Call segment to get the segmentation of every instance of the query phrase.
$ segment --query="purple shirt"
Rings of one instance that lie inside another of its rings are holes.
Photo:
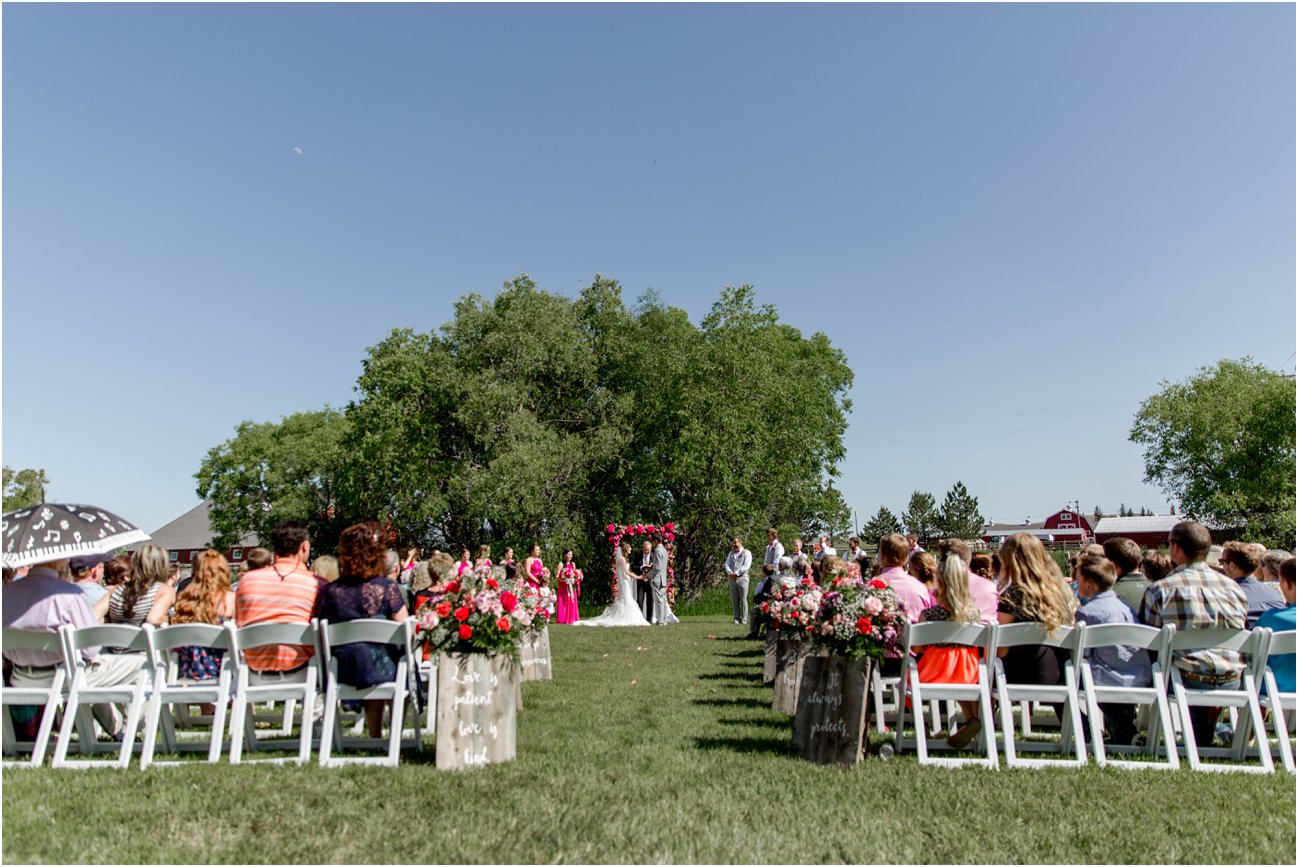
[[[998,595],[995,582],[970,571],[968,575],[970,593],[972,600],[980,612],[980,619],[984,622],[997,622],[998,600]]]
[[[79,628],[99,625],[78,584],[63,581],[55,570],[41,567],[33,567],[25,578],[5,585],[0,593],[0,605],[3,609],[2,625],[7,628],[55,632],[64,624]],[[17,665],[41,667],[59,664],[62,655],[32,650],[19,649],[5,652],[5,657]],[[82,652],[86,660],[94,659],[99,648],[84,648]]]
[[[922,612],[935,603],[929,590],[922,582],[910,575],[901,566],[893,566],[883,570],[877,577],[887,583],[898,595],[909,622],[918,624]]]

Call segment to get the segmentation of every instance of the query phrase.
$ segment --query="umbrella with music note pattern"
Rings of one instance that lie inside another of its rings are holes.
[[[0,538],[3,544],[3,565],[13,568],[44,562],[71,558],[78,555],[108,553],[126,545],[149,540],[150,536],[131,523],[112,513],[94,506],[74,504],[42,503],[6,513],[0,519]]]

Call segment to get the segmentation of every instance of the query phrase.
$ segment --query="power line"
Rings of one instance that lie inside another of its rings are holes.
[[[1141,400],[1121,400],[1087,404],[1026,410],[975,416],[941,419],[858,428],[854,428],[855,431],[872,431],[969,421],[1054,412],[1137,403]]]
[[[864,443],[856,443],[857,447],[937,441],[982,436],[992,436],[1028,432],[1039,432],[1111,424],[1128,423],[1130,419],[1115,419],[1102,421],[1084,422],[1044,427],[964,433],[933,437],[926,437]]]

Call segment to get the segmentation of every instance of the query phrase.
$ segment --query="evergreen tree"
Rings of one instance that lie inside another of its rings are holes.
[[[872,545],[877,543],[882,536],[903,532],[902,525],[896,516],[887,508],[881,506],[878,512],[862,528],[862,537],[864,542]]]
[[[1099,505],[1095,505],[1093,515],[1097,522],[1104,517],[1101,507]]]
[[[911,496],[906,510],[902,513],[901,518],[907,531],[919,538],[921,545],[926,545],[938,530],[939,520],[939,515],[935,499],[930,493],[914,491]]]
[[[957,481],[945,498],[939,514],[939,528],[944,537],[960,539],[976,539],[981,538],[985,521],[979,510],[977,498],[970,495],[961,481]]]

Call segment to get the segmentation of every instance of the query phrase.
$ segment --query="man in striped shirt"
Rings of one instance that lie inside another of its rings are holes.
[[[309,623],[315,612],[318,591],[323,582],[308,569],[310,545],[307,528],[298,522],[285,522],[276,527],[271,536],[275,558],[270,566],[248,572],[239,582],[236,589],[236,622],[239,627],[261,623]],[[244,652],[250,671],[250,682],[260,684],[304,680],[306,666],[315,649],[309,645],[269,645]]]

